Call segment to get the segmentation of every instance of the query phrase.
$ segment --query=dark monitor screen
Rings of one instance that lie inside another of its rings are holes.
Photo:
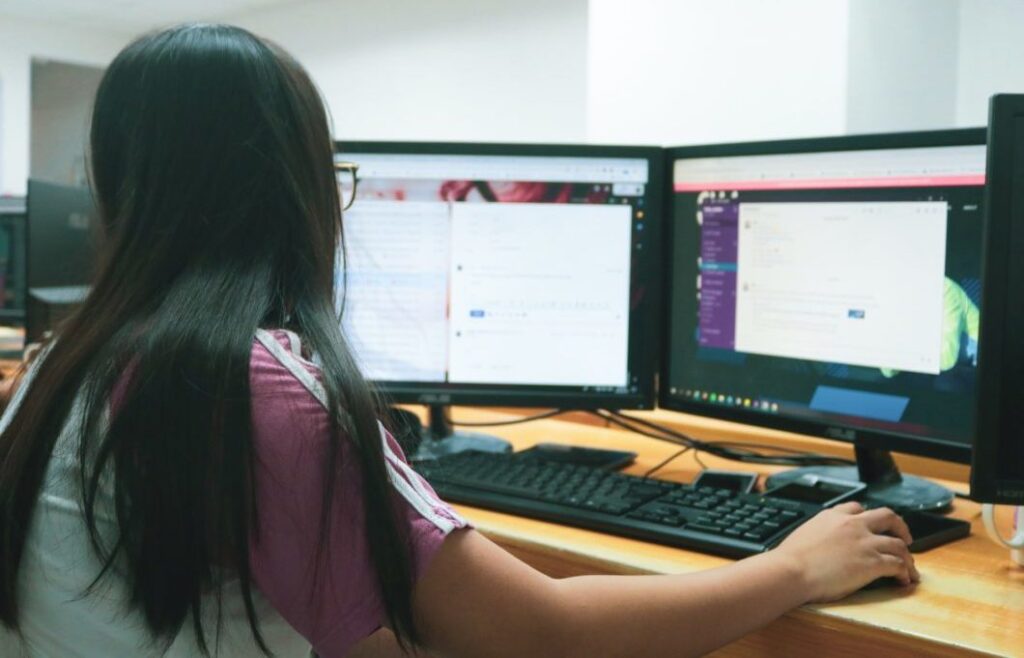
[[[7,324],[23,320],[25,307],[25,206],[23,198],[0,197],[0,322]]]
[[[339,146],[338,159],[359,164],[356,202],[344,215],[346,262],[343,328],[365,375],[396,401],[401,402],[647,408],[653,405],[658,323],[662,150],[630,147],[379,143],[349,142]]]
[[[972,497],[982,502],[1024,504],[1024,95],[997,95],[992,99],[989,124],[988,183],[985,246],[985,283],[983,296],[986,312],[982,326],[982,348],[979,354],[978,422],[971,482]]]
[[[96,213],[90,191],[87,187],[70,186],[29,179],[27,203],[27,288],[50,288],[87,285],[91,274],[95,249],[91,227]]]
[[[980,305],[985,136],[981,129],[932,133],[866,136],[675,149],[669,152],[673,191],[671,204],[669,322],[660,400],[665,407],[849,441],[868,437],[884,440],[888,449],[968,462],[973,428]]]

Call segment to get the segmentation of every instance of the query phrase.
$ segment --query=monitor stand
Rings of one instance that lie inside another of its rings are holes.
[[[447,406],[431,404],[428,408],[428,426],[424,428],[423,438],[413,458],[416,461],[432,459],[469,450],[499,453],[512,452],[512,445],[507,441],[495,436],[481,433],[456,431],[448,420]]]
[[[769,477],[766,483],[767,488],[773,488],[805,475],[814,475],[835,479],[865,483],[867,488],[862,501],[875,505],[887,506],[896,510],[940,511],[950,506],[954,497],[954,493],[945,487],[922,478],[901,474],[890,452],[882,448],[866,445],[858,440],[855,444],[856,466],[817,466],[798,468],[778,473]]]

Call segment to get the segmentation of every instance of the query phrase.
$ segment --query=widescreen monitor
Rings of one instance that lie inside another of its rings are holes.
[[[668,324],[659,403],[667,408],[856,443],[859,468],[829,474],[868,481],[870,497],[903,508],[938,508],[950,503],[951,493],[922,480],[899,477],[887,452],[891,450],[965,463],[970,461],[975,412],[981,288],[985,131],[961,130],[681,148],[669,152],[672,189],[669,246]]]
[[[353,206],[344,213],[345,267],[339,269],[343,328],[365,376],[393,401],[409,403],[641,409],[653,407],[660,306],[660,240],[663,193],[663,150],[647,147],[347,142],[338,144],[336,159],[358,164],[358,186]]]

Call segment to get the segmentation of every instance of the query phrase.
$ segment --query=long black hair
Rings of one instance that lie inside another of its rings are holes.
[[[33,512],[55,443],[78,395],[83,399],[79,461],[85,522],[104,567],[96,582],[116,563],[127,575],[131,607],[140,610],[155,638],[170,642],[190,617],[202,652],[208,652],[200,611],[205,596],[221,592],[221,571],[238,577],[255,642],[266,652],[252,602],[249,545],[257,540],[249,365],[255,331],[262,327],[295,329],[320,359],[332,422],[321,532],[326,537],[342,440],[351,440],[363,478],[367,538],[390,625],[402,641],[417,641],[411,606],[412,570],[407,531],[394,505],[379,436],[376,401],[345,344],[335,308],[336,251],[344,244],[328,117],[317,90],[302,67],[279,48],[239,28],[220,25],[184,25],[144,36],[126,47],[109,66],[98,89],[91,125],[91,176],[104,235],[93,287],[85,303],[64,323],[0,442],[0,620],[11,629],[18,628],[18,573]],[[115,542],[104,542],[96,526],[96,505],[101,479],[112,473],[118,534]],[[108,424],[103,416],[116,385],[119,402]]]

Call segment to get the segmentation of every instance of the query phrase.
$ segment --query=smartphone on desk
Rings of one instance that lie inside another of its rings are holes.
[[[742,493],[751,493],[757,483],[758,477],[756,473],[705,469],[699,473],[692,486],[696,488],[706,487],[720,489]]]
[[[898,513],[907,524],[913,540],[909,547],[910,551],[914,553],[919,553],[970,535],[971,524],[966,521],[954,518],[921,511],[907,511]]]
[[[853,500],[866,489],[866,484],[859,482],[853,482],[812,475],[805,475],[767,491],[763,495],[767,497],[817,505],[824,509],[846,501]]]

